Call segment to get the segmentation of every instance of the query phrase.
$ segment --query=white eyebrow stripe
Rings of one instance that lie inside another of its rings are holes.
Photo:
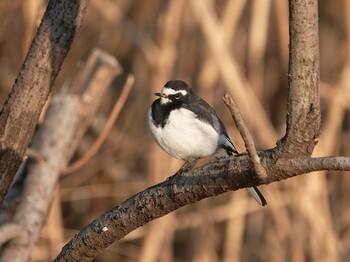
[[[162,91],[163,94],[168,95],[173,95],[179,93],[180,93],[184,96],[187,95],[187,91],[183,90],[177,90],[177,91],[171,88],[164,87]]]

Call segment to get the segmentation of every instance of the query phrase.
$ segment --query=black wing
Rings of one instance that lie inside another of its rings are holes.
[[[226,129],[223,123],[216,113],[214,109],[205,101],[203,99],[196,95],[197,96],[194,96],[193,100],[188,103],[184,103],[182,106],[187,109],[195,113],[198,119],[199,119],[206,122],[211,125],[212,125],[215,130],[222,135],[224,135],[232,146],[233,147],[223,145],[223,146],[229,154],[236,153],[238,153],[227,133]]]

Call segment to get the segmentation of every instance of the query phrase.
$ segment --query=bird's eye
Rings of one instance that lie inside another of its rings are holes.
[[[178,99],[182,96],[180,95],[182,94],[178,93],[176,95],[175,93],[175,98]]]

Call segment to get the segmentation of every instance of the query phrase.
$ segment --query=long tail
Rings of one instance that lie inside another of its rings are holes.
[[[257,187],[250,187],[252,188],[247,188],[247,189],[249,192],[260,205],[263,206],[267,205],[267,202],[263,195],[259,190]],[[223,147],[229,155],[238,154],[238,152],[231,141],[227,135],[228,142],[227,145],[223,145]]]
[[[263,206],[267,205],[267,201],[265,199],[263,195],[259,190],[257,187],[250,187],[252,188],[247,188],[247,189],[249,192],[260,205]]]

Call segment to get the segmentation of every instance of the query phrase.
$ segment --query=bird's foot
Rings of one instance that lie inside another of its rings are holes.
[[[226,157],[230,157],[229,156],[227,152],[224,148],[220,148],[215,154],[216,155],[214,155],[217,160],[222,160],[228,158]]]
[[[197,162],[197,160],[190,162],[185,162],[183,166],[173,175],[167,178],[167,180],[172,180],[176,177],[178,176],[182,176],[193,168]]]

